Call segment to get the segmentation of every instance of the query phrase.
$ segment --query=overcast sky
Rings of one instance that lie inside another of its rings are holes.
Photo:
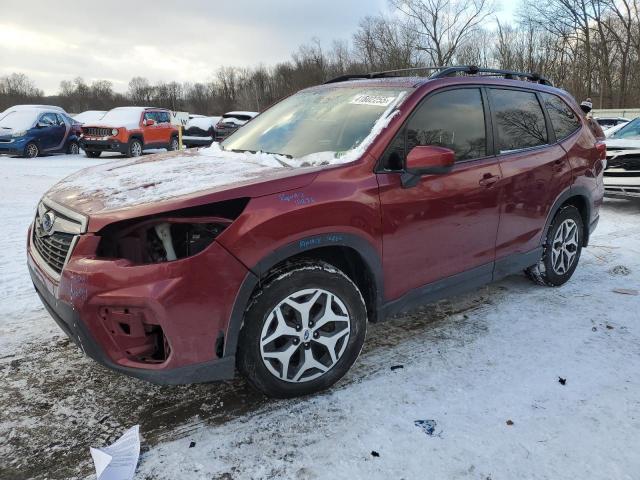
[[[99,2],[36,0],[0,0],[2,12],[12,14],[0,16],[0,76],[15,72],[25,73],[47,94],[57,93],[60,81],[81,76],[88,82],[97,79],[112,80],[116,91],[125,91],[132,76],[143,76],[152,81],[207,81],[220,66],[247,66],[262,63],[267,65],[288,59],[298,46],[316,37],[329,48],[333,39],[349,39],[363,17],[387,10],[387,0],[152,0],[143,2],[114,0]],[[503,0],[501,16],[509,16],[516,0]]]

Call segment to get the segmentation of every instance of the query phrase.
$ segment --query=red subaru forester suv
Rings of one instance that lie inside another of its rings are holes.
[[[437,69],[428,77],[401,77],[397,71],[342,77],[290,96],[252,120],[219,145],[210,148],[107,163],[80,172],[61,181],[42,198],[28,236],[28,264],[37,293],[59,326],[91,357],[114,370],[153,382],[172,384],[231,379],[236,368],[256,387],[271,396],[286,397],[316,392],[337,382],[355,362],[363,345],[367,325],[417,305],[481,285],[524,270],[536,283],[559,287],[571,277],[597,223],[603,196],[604,146],[596,141],[573,98],[538,75],[465,66]]]

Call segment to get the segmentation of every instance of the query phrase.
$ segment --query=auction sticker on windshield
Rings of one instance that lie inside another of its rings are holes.
[[[391,104],[395,100],[396,96],[387,96],[377,95],[359,94],[349,103],[353,104],[362,105],[383,106],[385,107]]]

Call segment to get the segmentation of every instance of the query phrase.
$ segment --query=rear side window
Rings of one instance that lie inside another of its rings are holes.
[[[455,152],[457,161],[474,159],[486,156],[486,136],[484,110],[480,89],[470,88],[468,89],[448,90],[431,96],[419,106],[407,125],[407,153],[416,146],[434,145],[449,148]]]
[[[546,125],[543,112],[535,94],[531,92],[501,89],[490,89],[489,93],[494,121],[494,127],[497,133],[497,146],[500,153],[506,153],[517,150],[548,144]]]
[[[575,113],[563,100],[556,96],[551,94],[543,93],[542,96],[545,107],[549,115],[557,140],[562,140],[578,130],[581,124],[580,121]]]
[[[57,117],[56,119],[56,114],[52,113],[46,113],[41,116],[39,123],[49,126],[54,126],[58,124]]]

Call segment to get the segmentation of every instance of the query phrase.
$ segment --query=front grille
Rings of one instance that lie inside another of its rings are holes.
[[[87,127],[82,129],[82,130],[85,135],[98,136],[110,136],[111,134],[112,129],[107,128],[91,127]]]
[[[39,204],[33,225],[32,238],[32,246],[44,263],[54,272],[59,275],[63,269],[75,236],[81,233],[82,229],[81,223],[77,220],[50,208],[43,203]],[[48,224],[46,230],[44,224]]]
[[[60,274],[64,266],[74,235],[65,233],[57,233],[47,236],[39,237],[37,232],[38,228],[34,229],[33,242],[35,248],[43,259],[56,273]]]

